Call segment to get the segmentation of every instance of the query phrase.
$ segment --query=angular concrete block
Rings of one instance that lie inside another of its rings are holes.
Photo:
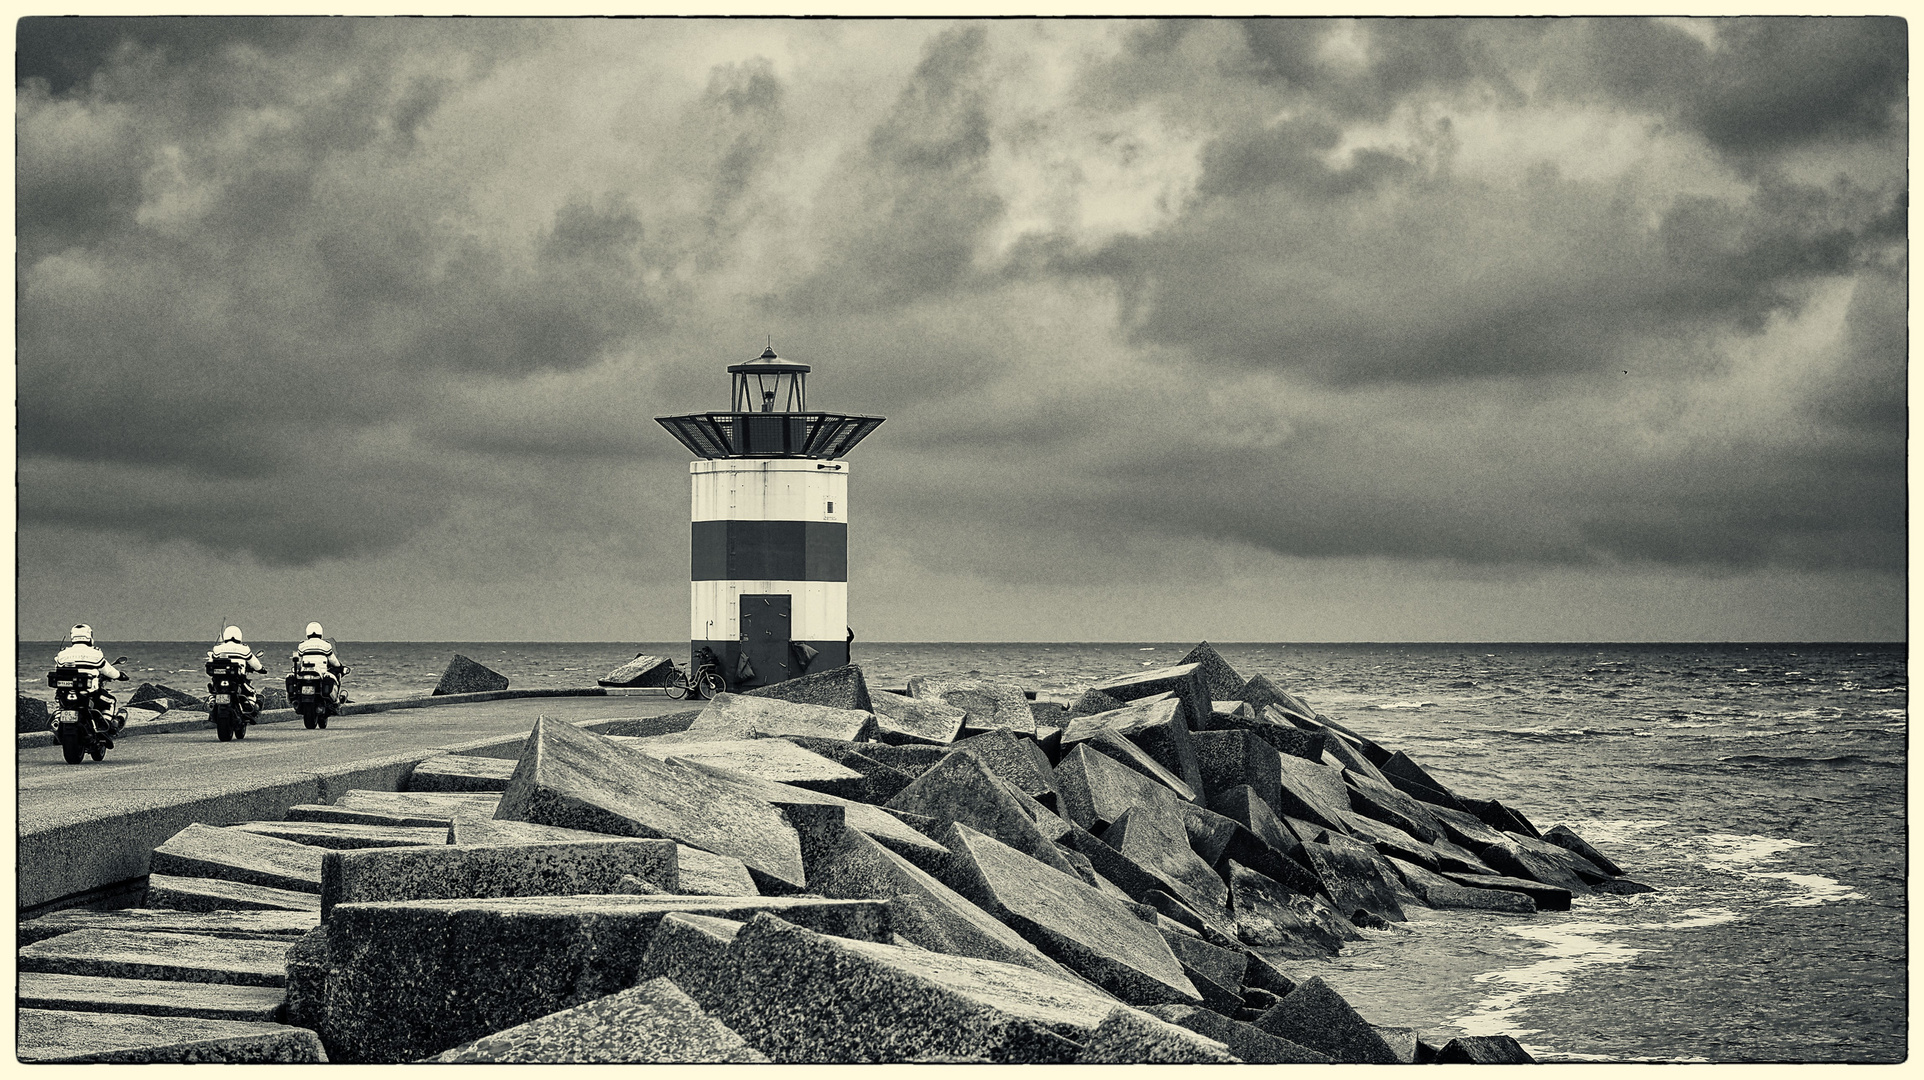
[[[195,823],[177,833],[151,852],[150,873],[179,877],[213,878],[274,888],[318,893],[320,864],[325,849],[223,827],[212,827]]]
[[[1201,1004],[1201,997],[1156,929],[1140,920],[1133,911],[1072,875],[1053,869],[959,822],[938,835],[955,857],[947,861],[945,883],[998,918],[1055,961],[1131,1005],[1173,1002]]]
[[[1359,841],[1325,831],[1325,843],[1304,843],[1304,849],[1311,866],[1324,885],[1333,907],[1341,914],[1353,920],[1357,911],[1361,910],[1393,923],[1408,920],[1395,896],[1395,888],[1378,865],[1374,849]]]
[[[431,696],[506,690],[510,684],[507,678],[457,652],[452,658]]]
[[[1298,817],[1340,832],[1344,829],[1340,814],[1351,807],[1350,791],[1340,770],[1286,755],[1279,755],[1277,761],[1279,768],[1279,801],[1274,805],[1279,815]]]
[[[743,924],[738,921],[682,912],[664,914],[653,933],[639,965],[638,979],[644,981],[659,977],[669,978],[707,1012],[714,1013],[736,998],[738,978],[727,950]]]
[[[16,1056],[24,1063],[154,1064],[158,1063],[309,1064],[328,1060],[314,1031],[278,1024],[185,1017],[155,1017],[108,1013],[70,1012],[21,1008],[17,1014]]]
[[[982,730],[1007,729],[1032,737],[1035,732],[1035,719],[1022,685],[1018,680],[1002,678],[931,678],[916,676],[908,681],[909,696],[916,699],[938,701],[961,709],[965,712],[964,729]]]
[[[956,752],[917,779],[887,804],[888,808],[931,817],[939,823],[959,822],[995,838],[1063,873],[1073,875],[1074,869],[1057,851],[1051,838],[1039,829],[1034,816],[1024,808],[1022,793],[993,773],[983,759],[974,754]]]
[[[1329,1064],[1332,1060],[1329,1056],[1266,1032],[1250,1023],[1237,1021],[1209,1010],[1179,1005],[1156,1005],[1143,1010],[1168,1022],[1180,1025],[1225,1045],[1229,1053],[1247,1064]]]
[[[1518,836],[1513,841],[1485,846],[1479,853],[1481,859],[1504,875],[1537,881],[1564,889],[1575,895],[1588,895],[1594,890],[1566,863],[1525,847],[1514,841],[1524,839]]]
[[[842,940],[792,925],[772,914],[754,916],[737,934],[727,950],[739,984],[717,1016],[774,1061],[797,1063],[889,1062],[933,1055],[978,1058],[1005,1064],[1073,1061],[1081,1039],[1086,1039],[1116,1002],[1081,982],[1049,976],[1034,969],[871,942]]]
[[[946,746],[959,736],[967,714],[963,709],[935,699],[915,698],[880,690],[872,690],[871,695],[877,727],[875,740],[892,744],[919,744]]]
[[[1307,702],[1285,690],[1266,675],[1256,675],[1249,680],[1237,696],[1244,701],[1279,711],[1292,721],[1303,720],[1314,723],[1315,711]]]
[[[281,911],[311,913],[318,920],[320,905],[317,884],[315,892],[280,889],[210,878],[187,878],[155,873],[149,876],[144,901],[147,907],[185,912],[252,911]]]
[[[1344,813],[1344,821],[1351,836],[1376,848],[1379,853],[1422,865],[1432,870],[1438,869],[1437,856],[1433,848],[1395,826],[1355,813]]]
[[[143,908],[102,911],[72,909],[55,912],[17,925],[17,944],[24,945],[80,930],[184,933],[210,937],[249,938],[290,942],[318,925],[317,917],[309,911],[240,910],[190,911]]]
[[[1179,661],[1180,665],[1197,664],[1203,685],[1213,699],[1218,700],[1230,699],[1239,701],[1247,681],[1205,640],[1200,643]]]
[[[1098,730],[1110,730],[1131,740],[1168,771],[1180,778],[1192,792],[1205,791],[1201,771],[1181,702],[1173,698],[1150,702],[1131,704],[1115,711],[1073,719],[1059,738],[1065,748],[1086,740]]]
[[[888,810],[823,793],[757,779],[714,766],[670,758],[673,763],[682,764],[728,786],[743,797],[759,800],[779,808],[801,805],[828,805],[842,808],[847,824],[869,835],[898,852],[914,857],[919,852],[940,852],[941,846],[925,834]]]
[[[712,1018],[670,980],[657,977],[639,985],[470,1042],[431,1058],[436,1063],[528,1064],[721,1063],[757,1063],[769,1060],[734,1032]]]
[[[501,798],[500,793],[484,793],[406,792],[353,789],[343,792],[332,804],[341,809],[406,817],[440,820],[451,820],[494,817]]]
[[[1544,840],[1563,848],[1585,859],[1609,875],[1619,876],[1624,873],[1620,866],[1601,853],[1566,825],[1559,824],[1544,832]]]
[[[743,696],[767,698],[844,710],[871,712],[875,711],[862,669],[859,665],[850,664],[809,674],[745,692]]]
[[[1168,805],[1145,804],[1129,809],[1102,835],[1102,839],[1121,854],[1172,885],[1173,894],[1203,915],[1220,917],[1226,914],[1228,895],[1227,887],[1213,869],[1191,847],[1179,813]]]
[[[1409,888],[1430,907],[1442,909],[1465,909],[1498,911],[1528,914],[1537,911],[1536,903],[1528,896],[1520,893],[1497,889],[1472,888],[1458,884],[1422,866],[1391,856],[1388,861],[1400,874]]]
[[[889,936],[885,905],[878,902],[798,898],[654,896],[575,896],[338,905],[330,912],[324,1034],[336,1060],[359,1062],[412,1061],[632,986],[654,929],[665,915],[678,911],[739,919],[767,910],[838,935],[874,939]]]
[[[1252,732],[1240,730],[1195,732],[1189,737],[1199,764],[1203,791],[1210,802],[1219,794],[1239,786],[1250,786],[1264,802],[1273,808],[1279,802],[1281,768],[1278,750]]]
[[[176,1016],[269,1023],[280,1020],[284,994],[280,988],[248,985],[227,985],[142,978],[117,978],[22,971],[17,974],[17,1008],[157,1016]]]
[[[1427,810],[1449,840],[1474,852],[1487,845],[1506,842],[1512,835],[1491,827],[1466,811],[1459,811],[1440,806],[1428,805]]]
[[[1081,716],[1093,715],[1121,708],[1126,705],[1126,701],[1098,691],[1086,691],[1069,706],[1068,715],[1071,720]]]
[[[333,823],[378,826],[392,826],[422,828],[427,827],[447,828],[451,820],[449,816],[436,817],[416,815],[399,815],[349,809],[341,806],[322,804],[303,804],[288,807],[284,819],[291,823]]]
[[[1053,778],[1053,766],[1046,754],[1034,739],[1019,736],[1007,729],[996,729],[967,737],[953,744],[953,751],[975,754],[989,770],[1013,785],[1016,789],[1052,808],[1056,805],[1058,795]]]
[[[495,817],[621,835],[668,839],[739,859],[755,874],[796,890],[803,886],[799,841],[778,810],[767,803],[745,796],[738,785],[715,778],[710,772],[632,751],[604,737],[544,718],[538,720]]]
[[[128,979],[147,979],[276,987],[285,985],[285,957],[288,941],[208,937],[180,933],[103,930],[80,930],[24,946],[18,950],[19,970]]]
[[[634,659],[618,667],[605,676],[597,680],[597,685],[605,687],[660,687],[670,685],[675,677],[674,663],[669,657],[644,654],[637,654]]]
[[[1114,730],[1103,729],[1076,744],[1088,747],[1168,788],[1183,800],[1194,801],[1201,798],[1201,793],[1164,766],[1134,742]]]
[[[284,822],[248,822],[226,827],[238,830],[328,849],[339,850],[370,847],[390,847],[448,844],[449,829],[446,824],[424,827],[353,824],[336,822]]]
[[[452,793],[505,792],[516,763],[512,760],[461,755],[443,755],[420,762],[410,774],[407,783],[409,791]]]
[[[615,743],[661,760],[673,757],[710,764],[761,779],[851,798],[863,789],[862,774],[782,738],[768,738],[691,741],[684,734],[646,738],[611,737]]]
[[[1239,938],[1243,943],[1295,959],[1322,958],[1339,952],[1344,941],[1361,938],[1349,921],[1313,898],[1286,888],[1273,880],[1232,861],[1228,863],[1232,913]]]
[[[1473,888],[1509,891],[1523,894],[1535,903],[1538,910],[1549,911],[1570,911],[1572,893],[1568,890],[1532,880],[1500,875],[1480,875],[1449,872],[1442,875],[1452,882]]]
[[[1466,810],[1458,796],[1400,750],[1380,764],[1379,769],[1389,784],[1420,801],[1459,811]]]
[[[331,852],[323,859],[321,896],[323,919],[336,904],[420,900],[604,894],[617,892],[625,875],[632,875],[665,893],[680,894],[676,843],[672,840],[605,838],[582,843],[553,842],[513,845],[383,849]]]
[[[1077,1060],[1077,1064],[1223,1064],[1240,1062],[1223,1043],[1136,1009],[1118,1007],[1097,1027]]]
[[[1084,744],[1065,751],[1055,770],[1055,781],[1061,797],[1060,806],[1064,816],[1084,829],[1095,831],[1107,827],[1133,805],[1158,801],[1177,802],[1181,798],[1168,788],[1098,752]]]
[[[873,713],[782,700],[777,698],[723,693],[716,696],[686,730],[674,735],[658,736],[664,739],[684,739],[691,742],[749,738],[756,735],[776,736],[802,735],[864,742],[872,737],[876,727]]]
[[[1490,1036],[1462,1036],[1453,1039],[1440,1050],[1436,1059],[1438,1064],[1536,1064],[1535,1060],[1513,1037],[1506,1035]]]
[[[1261,1030],[1328,1055],[1338,1063],[1397,1064],[1399,1058],[1372,1026],[1365,1021],[1344,998],[1332,989],[1318,976],[1312,976],[1278,1004],[1265,1012],[1255,1023]]]
[[[823,792],[854,801],[878,805],[886,802],[916,778],[872,756],[868,752],[883,744],[872,742],[854,742],[803,736],[784,736],[784,740],[856,773],[860,779],[845,783],[804,785]]]

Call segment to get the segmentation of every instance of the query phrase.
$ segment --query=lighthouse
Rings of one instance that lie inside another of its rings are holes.
[[[779,357],[770,347],[755,359],[728,367],[732,400],[728,411],[657,417],[657,421],[699,459],[691,463],[691,658],[705,646],[718,658],[729,690],[747,690],[848,663],[848,465],[840,459],[885,420],[881,417],[810,411],[806,397],[809,366]]]

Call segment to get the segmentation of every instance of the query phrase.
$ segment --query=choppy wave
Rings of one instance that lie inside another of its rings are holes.
[[[1787,767],[1826,770],[1843,770],[1867,767],[1903,767],[1902,763],[1879,760],[1851,754],[1829,757],[1811,757],[1800,755],[1775,756],[1771,755],[1737,755],[1718,758],[1723,765],[1747,768]]]

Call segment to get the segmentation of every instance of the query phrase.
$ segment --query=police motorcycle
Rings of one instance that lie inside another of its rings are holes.
[[[247,709],[245,660],[216,658],[206,662],[205,669],[209,677],[208,687],[211,719],[216,726],[218,739],[223,742],[246,738],[248,725],[254,723],[256,710]]]
[[[297,653],[293,659],[294,669],[287,677],[287,692],[293,707],[299,713],[306,729],[326,729],[328,719],[337,713],[338,707],[335,697],[336,677],[323,667],[305,666]],[[340,674],[343,679],[353,669],[344,667]]]
[[[48,682],[55,692],[56,713],[53,719],[53,728],[67,764],[79,764],[85,755],[97,762],[102,761],[107,750],[114,748],[113,734],[118,730],[116,719],[101,710],[96,695],[99,675],[73,666],[60,666],[49,672]],[[124,656],[113,661],[114,668],[128,661]]]

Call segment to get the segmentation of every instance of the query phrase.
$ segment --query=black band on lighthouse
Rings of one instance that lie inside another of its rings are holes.
[[[691,523],[691,580],[784,581],[847,581],[847,524],[842,522],[734,520],[704,520]]]

